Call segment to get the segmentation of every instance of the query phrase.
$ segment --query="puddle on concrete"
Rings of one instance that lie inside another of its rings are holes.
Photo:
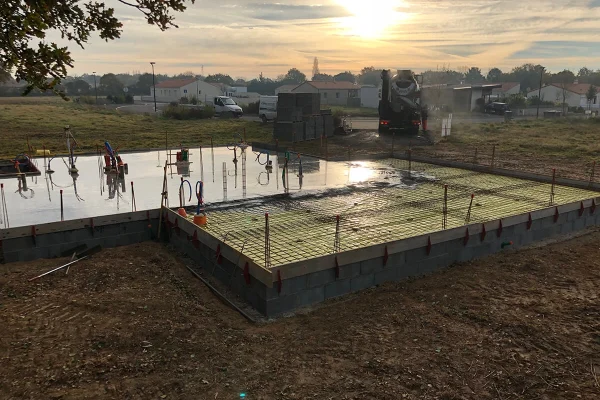
[[[245,158],[238,147],[236,154],[237,163],[233,162],[234,152],[224,147],[216,148],[190,149],[190,163],[188,171],[173,166],[168,168],[169,206],[174,207],[179,205],[179,189],[182,177],[191,184],[185,183],[185,203],[189,205],[197,202],[194,192],[190,203],[190,185],[193,191],[198,181],[204,181],[204,203],[217,203],[286,193],[286,185],[291,196],[298,196],[350,185],[397,185],[409,188],[422,179],[432,179],[427,177],[416,176],[392,167],[386,167],[374,162],[330,162],[310,157],[298,158],[295,153],[290,154],[288,174],[283,173],[284,155],[277,156],[272,153],[269,157],[273,167],[270,171],[265,168],[267,158],[264,152],[260,156],[249,147],[245,150]],[[128,174],[121,180],[105,174],[99,166],[103,165],[103,158],[96,156],[80,156],[75,163],[80,173],[74,178],[69,173],[65,158],[55,157],[50,163],[53,174],[42,172],[41,176],[27,178],[26,189],[16,178],[0,180],[4,185],[10,227],[25,226],[61,220],[60,189],[63,193],[64,220],[114,214],[132,211],[132,197],[131,182],[133,182],[136,210],[156,209],[160,206],[164,164],[166,157],[166,151],[120,154],[128,166]],[[44,172],[44,159],[37,159],[38,167]],[[6,221],[2,221],[0,228],[7,228]],[[302,162],[302,176],[298,175]]]

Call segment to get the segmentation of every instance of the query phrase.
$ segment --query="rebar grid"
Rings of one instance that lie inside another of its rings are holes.
[[[339,251],[346,251],[442,230],[444,185],[448,185],[446,229],[464,226],[473,193],[474,198],[469,217],[470,223],[480,223],[494,220],[547,207],[552,185],[519,179],[421,163],[411,162],[412,177],[398,186],[355,188],[350,193],[333,195],[309,195],[297,198],[273,198],[232,208],[212,211],[209,218],[208,232],[239,251],[245,245],[242,252],[257,264],[276,266],[313,258]],[[557,205],[596,197],[596,192],[555,185],[553,195]],[[379,162],[386,166],[392,166],[403,172],[408,166],[408,161],[392,159]],[[269,260],[265,260],[265,213],[269,214]],[[336,215],[340,216],[338,236],[336,241]]]

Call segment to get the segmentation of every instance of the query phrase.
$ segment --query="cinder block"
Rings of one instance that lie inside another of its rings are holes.
[[[241,269],[238,269],[233,275],[231,280],[231,284],[228,286],[234,293],[243,298],[244,293],[252,287],[246,283],[245,278]],[[261,297],[264,298],[264,296]],[[251,279],[252,281],[252,276]]]
[[[405,254],[406,263],[409,264],[413,264],[422,260],[428,257],[426,247],[422,247],[424,248],[419,248],[406,251]],[[432,246],[431,250],[432,252],[435,245],[439,248],[444,245],[441,244],[437,244]]]
[[[459,257],[452,256],[448,254],[444,254],[436,257],[432,257],[425,260],[419,263],[419,275],[428,274],[450,265],[456,261],[465,261],[469,260],[473,258],[473,250],[466,247]]]
[[[254,292],[250,291],[245,291],[242,298],[254,308],[256,309],[264,315],[268,315],[268,309],[266,300],[262,299]]]
[[[324,293],[325,299],[333,298],[347,294],[351,292],[351,279],[344,279],[342,280],[338,280],[329,284],[325,285],[324,289]]]
[[[542,229],[542,220],[540,219],[536,219],[538,220],[533,220],[531,224],[530,230],[537,230]]]
[[[555,235],[556,227],[552,226],[545,229],[540,229],[533,232],[533,240],[536,241],[540,241],[546,239]]]
[[[556,225],[556,224],[554,221],[554,217],[548,217],[542,219],[542,224],[541,228],[544,229],[552,227]]]
[[[264,295],[264,299],[267,300],[276,299],[281,297],[285,297],[299,292],[308,289],[308,275],[303,275],[297,277],[283,280],[281,286],[281,293],[278,293],[278,285],[275,283],[272,288],[265,287],[264,293],[259,293],[259,295]]]
[[[586,227],[585,220],[582,216],[581,218],[577,218],[577,219],[573,221],[573,230],[576,231],[582,230]]]
[[[386,282],[393,282],[398,280],[398,268],[394,267],[388,267],[380,271],[374,273],[374,284],[379,285]]]
[[[5,250],[4,255],[4,262],[7,263],[22,261],[25,261],[20,259],[20,254],[24,253],[25,252],[18,251],[6,252]]]
[[[37,247],[31,251],[27,252],[26,259],[26,261],[34,260],[36,259],[49,258],[50,256],[49,247]]]
[[[205,268],[203,268],[204,272],[210,275],[214,278],[218,280],[220,282],[225,285],[227,285],[230,276],[218,265],[212,265]]]
[[[360,275],[364,275],[371,274],[378,271],[382,270],[384,268],[383,261],[383,257],[377,257],[367,260],[361,261],[360,264]]]
[[[335,273],[335,268],[330,268],[332,269],[328,269],[309,274],[308,277],[308,288],[312,288],[325,285],[336,280]]]
[[[323,302],[325,298],[325,290],[324,286],[319,286],[321,287],[310,288],[295,294],[296,298],[296,308],[308,306],[316,303]]]
[[[372,272],[371,274],[358,276],[351,279],[351,291],[353,292],[365,289],[374,286],[374,275]]]
[[[3,241],[3,247],[12,251],[19,250],[23,250],[30,249],[33,245],[33,241],[31,237],[19,237],[17,238],[8,239]]]
[[[559,213],[559,216],[557,221],[555,222],[560,225],[566,222],[567,222],[568,218],[568,213]]]
[[[395,269],[402,267],[406,262],[406,257],[405,252],[399,252],[401,253],[390,254],[386,265],[385,268],[397,268]]]
[[[355,277],[360,275],[361,267],[361,262],[356,262],[358,263],[354,263],[346,265],[340,266],[339,276],[338,279],[346,279]]]
[[[296,305],[296,295],[290,295],[288,296],[284,296],[277,298],[265,301],[265,314],[269,317],[274,317],[291,311],[295,309]]]
[[[577,209],[576,211],[572,211],[567,213],[567,221],[572,222],[577,221],[575,220],[579,219],[579,212]]]
[[[525,231],[525,232],[521,234],[518,238],[518,245],[521,247],[526,246],[534,242],[533,233],[532,231]]]
[[[585,219],[585,225],[586,227],[595,226],[596,224],[596,219],[594,215],[588,215]]]
[[[63,232],[54,232],[56,233],[45,234],[36,236],[36,242],[38,246],[55,246],[60,245],[65,242]]]

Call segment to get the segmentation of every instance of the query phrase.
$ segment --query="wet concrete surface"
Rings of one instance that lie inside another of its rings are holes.
[[[79,171],[77,175],[69,174],[66,158],[56,157],[49,164],[54,173],[47,173],[43,159],[35,159],[42,176],[27,178],[25,185],[17,179],[2,179],[9,217],[9,227],[31,225],[61,220],[61,192],[65,220],[114,214],[136,210],[156,209],[160,206],[166,151],[121,154],[123,161],[128,164],[128,173],[121,180],[115,175],[103,172],[104,158],[96,156],[79,156],[75,163]],[[307,157],[298,158],[297,154],[291,153],[287,170],[284,174],[284,154],[270,154],[269,159],[272,163],[272,169],[266,169],[267,153],[254,153],[249,146],[245,151],[245,161],[240,148],[235,149],[237,162],[234,162],[234,151],[225,147],[214,148],[190,149],[190,163],[186,169],[184,165],[178,167],[174,165],[167,168],[167,180],[170,206],[178,206],[180,202],[178,193],[184,178],[184,201],[186,205],[197,204],[195,189],[199,180],[204,184],[203,199],[204,203],[219,203],[233,200],[255,198],[288,192],[294,194],[345,186],[352,183],[384,181],[384,176],[378,173],[366,163],[329,162],[315,158]],[[135,207],[132,207],[133,195],[135,192]],[[8,227],[4,220],[0,228]]]

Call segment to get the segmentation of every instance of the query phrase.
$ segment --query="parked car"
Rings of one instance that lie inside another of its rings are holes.
[[[218,96],[213,99],[213,104],[215,109],[215,113],[218,117],[223,114],[230,114],[230,115],[238,118],[242,116],[243,112],[242,108],[237,105],[230,97],[224,96]]]
[[[267,122],[269,120],[273,120],[277,118],[277,104],[278,96],[260,96],[259,111],[259,116],[263,122]]]
[[[484,113],[502,115],[507,111],[510,111],[510,107],[505,103],[497,102],[493,102],[488,104],[484,107]]]

